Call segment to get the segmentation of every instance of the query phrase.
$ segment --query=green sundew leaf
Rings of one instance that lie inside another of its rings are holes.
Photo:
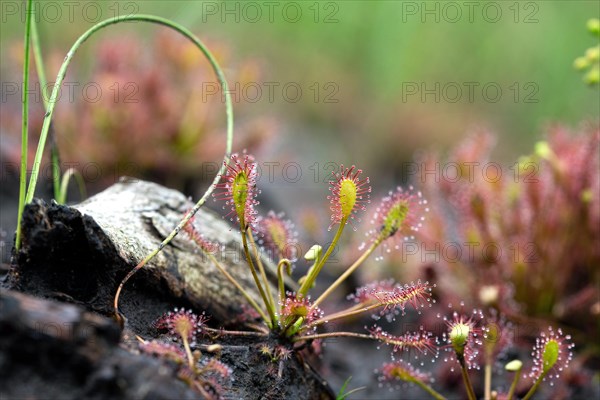
[[[543,365],[543,372],[546,373],[555,365],[558,360],[559,356],[559,352],[560,350],[558,342],[555,340],[549,340],[544,349],[542,357]]]

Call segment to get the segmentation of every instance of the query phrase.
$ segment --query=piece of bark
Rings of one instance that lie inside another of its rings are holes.
[[[0,288],[0,375],[2,383],[0,390],[0,398],[57,399],[173,399],[197,399],[199,395],[176,377],[176,368],[159,360],[142,354],[132,354],[119,347],[120,328],[114,321],[85,311],[82,307],[53,301],[44,300]]]
[[[71,207],[36,201],[25,208],[23,224],[23,244],[18,256],[19,269],[14,271],[11,281],[13,286],[33,289],[48,297],[60,297],[89,304],[97,311],[108,313],[112,310],[112,299],[119,282],[137,263],[158,246],[194,204],[179,192],[145,181],[126,178],[78,205]],[[233,320],[242,311],[242,306],[248,303],[235,287],[220,273],[212,262],[185,233],[181,233],[125,285],[122,297],[124,304],[129,301],[128,291],[140,286],[154,288],[158,295],[165,294],[206,312],[221,321]],[[239,232],[214,213],[202,208],[196,215],[194,225],[206,238],[222,245],[214,255],[260,305],[260,299],[244,256]],[[272,282],[275,278],[274,267],[268,259],[261,257]],[[121,308],[127,317],[127,303]],[[51,281],[54,275],[59,281]],[[270,288],[276,294],[275,285]]]

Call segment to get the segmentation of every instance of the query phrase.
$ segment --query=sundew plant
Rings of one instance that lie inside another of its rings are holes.
[[[434,387],[431,375],[419,369],[424,360],[445,363],[460,371],[465,393],[469,399],[514,398],[519,380],[526,380],[528,388],[523,398],[530,399],[545,380],[551,383],[559,378],[571,361],[573,344],[570,336],[550,327],[539,334],[530,360],[517,357],[505,364],[506,374],[514,374],[510,388],[493,390],[492,369],[496,367],[499,355],[510,345],[504,330],[508,325],[502,322],[502,317],[485,310],[464,311],[465,307],[439,318],[444,324],[443,332],[432,332],[424,326],[417,330],[392,334],[378,324],[367,326],[363,332],[337,331],[333,322],[365,314],[393,323],[411,309],[427,314],[437,285],[424,279],[409,283],[384,280],[362,286],[349,296],[347,305],[332,313],[325,314],[320,305],[379,249],[401,251],[400,241],[413,240],[426,223],[431,207],[418,188],[393,188],[378,201],[371,203],[372,187],[366,174],[357,166],[341,167],[331,175],[328,191],[323,187],[323,203],[329,202],[330,216],[327,226],[333,237],[328,247],[316,243],[304,254],[296,254],[294,224],[280,212],[271,211],[262,215],[258,208],[261,190],[257,185],[257,162],[253,156],[244,152],[231,154],[233,139],[233,112],[226,79],[212,54],[200,40],[187,29],[169,20],[149,15],[129,15],[101,21],[82,34],[68,52],[60,68],[53,91],[47,100],[45,116],[29,184],[25,182],[27,167],[27,90],[23,98],[23,132],[19,219],[26,204],[32,201],[54,109],[68,66],[79,48],[89,37],[105,27],[128,21],[146,22],[166,26],[185,36],[206,56],[222,87],[225,99],[227,127],[226,149],[221,169],[207,191],[158,247],[137,264],[118,286],[114,299],[115,317],[124,324],[126,317],[119,312],[119,297],[127,281],[154,258],[182,230],[214,264],[215,271],[239,291],[256,315],[248,326],[249,331],[218,331],[222,335],[252,335],[276,340],[277,347],[264,346],[261,350],[269,362],[279,362],[283,368],[286,360],[328,338],[345,337],[372,341],[391,349],[391,359],[378,370],[380,381],[393,387],[405,382],[418,386],[435,399],[445,398]],[[181,309],[164,315],[155,325],[177,339],[181,346],[140,340],[142,349],[149,353],[174,360],[180,365],[179,377],[208,397],[224,394],[213,376],[228,377],[231,371],[225,366],[215,362],[204,362],[200,354],[193,349],[197,336],[211,332],[204,315]],[[225,217],[239,233],[247,265],[258,296],[249,293],[229,272],[216,256],[221,244],[208,241],[193,217],[211,195],[226,211]],[[315,287],[334,250],[339,247],[343,233],[355,231],[365,213],[370,214],[367,240],[360,246],[360,254],[321,293],[315,293]],[[28,83],[29,49],[32,28],[32,12],[27,12],[25,41],[24,86]],[[277,284],[269,282],[261,254],[268,254],[277,270]],[[471,378],[483,369],[485,383],[483,393],[477,393]],[[310,264],[303,275],[294,274],[293,267],[301,256]],[[21,245],[21,231],[17,229],[16,249]],[[37,64],[41,65],[40,53],[35,51]],[[58,187],[60,170],[53,178]],[[28,0],[28,10],[32,11],[32,1]]]
[[[435,285],[422,281],[403,284],[388,280],[371,283],[359,288],[349,297],[350,303],[347,307],[326,315],[319,306],[335,290],[380,246],[402,249],[393,242],[413,239],[425,222],[429,209],[427,201],[418,190],[399,187],[387,194],[375,205],[370,203],[371,189],[368,179],[359,168],[342,166],[331,176],[328,199],[331,215],[328,229],[334,233],[332,243],[325,249],[317,243],[303,256],[311,264],[306,274],[297,279],[296,291],[287,290],[286,276],[292,275],[291,267],[296,262],[294,224],[281,213],[269,212],[264,216],[258,212],[257,162],[251,155],[235,153],[225,165],[226,170],[215,187],[214,200],[222,203],[228,220],[238,228],[249,269],[260,298],[257,302],[215,257],[222,244],[210,242],[203,237],[200,227],[191,219],[182,229],[209,258],[223,277],[238,289],[263,325],[253,325],[257,335],[278,338],[278,348],[265,347],[263,351],[271,361],[284,363],[287,358],[320,340],[336,337],[348,337],[375,341],[390,347],[392,360],[378,371],[381,383],[394,387],[400,382],[415,384],[437,399],[445,398],[432,388],[433,377],[413,366],[423,364],[423,360],[440,361],[461,372],[465,390],[470,400],[478,398],[469,376],[484,368],[485,398],[497,397],[499,391],[492,391],[492,369],[498,365],[499,356],[510,346],[508,326],[496,313],[478,310],[468,313],[461,310],[442,317],[446,330],[437,336],[423,327],[417,331],[405,332],[399,335],[389,333],[377,324],[367,327],[365,332],[335,331],[332,322],[362,314],[371,314],[377,319],[384,317],[391,322],[404,315],[408,307],[424,313],[433,302],[432,295]],[[522,372],[523,361],[516,359],[506,364],[506,372],[515,374],[513,383],[505,396],[512,399],[520,378],[530,380],[530,388],[523,398],[530,398],[544,381],[554,382],[569,364],[572,357],[571,337],[549,327],[537,340],[530,369]],[[314,301],[311,295],[314,285],[345,230],[360,222],[359,215],[373,208],[368,240],[360,246],[362,252]],[[260,254],[268,254],[277,266],[277,288],[269,282]],[[222,330],[222,334],[242,334]]]
[[[530,399],[544,381],[554,382],[568,366],[573,356],[571,337],[550,327],[540,335],[533,350],[531,364],[526,371],[522,370],[524,362],[517,358],[505,364],[505,373],[514,375],[513,382],[507,391],[492,390],[492,368],[498,368],[501,357],[512,344],[509,333],[513,326],[492,310],[465,312],[465,307],[440,317],[445,329],[438,335],[424,328],[398,335],[389,333],[377,324],[365,327],[365,332],[336,331],[332,322],[362,314],[372,314],[376,320],[383,317],[392,323],[410,308],[424,314],[435,301],[431,297],[436,285],[421,281],[403,284],[390,280],[374,282],[361,287],[348,297],[350,303],[347,307],[327,315],[318,307],[335,290],[380,246],[402,249],[393,242],[413,239],[426,220],[429,209],[427,201],[418,190],[399,187],[385,195],[377,205],[370,204],[371,186],[359,168],[341,166],[339,171],[333,173],[329,186],[330,220],[328,229],[335,233],[331,244],[325,249],[317,243],[303,256],[311,265],[305,275],[298,278],[295,292],[286,289],[285,276],[291,274],[291,266],[295,263],[296,235],[291,221],[284,219],[284,214],[271,211],[262,217],[258,211],[257,163],[251,155],[235,153],[214,192],[215,200],[222,203],[226,213],[225,218],[234,224],[239,231],[248,266],[261,299],[255,300],[216,258],[220,244],[205,240],[200,227],[191,220],[184,228],[185,232],[212,261],[219,272],[241,292],[262,322],[262,327],[254,325],[256,334],[276,337],[279,344],[277,348],[264,347],[262,351],[274,362],[284,363],[290,356],[321,340],[336,337],[348,337],[376,341],[391,348],[391,360],[377,371],[380,383],[393,388],[405,383],[417,385],[437,400],[445,397],[432,387],[433,377],[415,366],[438,361],[461,373],[466,393],[469,399],[479,398],[469,376],[484,369],[484,398],[513,398],[520,379],[527,380],[530,387],[523,398]],[[362,253],[323,291],[312,300],[311,293],[315,282],[345,230],[360,222],[359,215],[373,208],[368,240],[360,246]],[[278,288],[272,288],[259,254],[269,254],[277,266]],[[221,330],[222,334],[242,334]]]

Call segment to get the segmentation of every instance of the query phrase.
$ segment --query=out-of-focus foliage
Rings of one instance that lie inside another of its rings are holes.
[[[501,312],[518,320],[529,317],[557,321],[578,331],[590,346],[599,333],[598,322],[588,315],[599,316],[600,254],[600,166],[599,159],[600,130],[588,126],[576,134],[558,126],[550,131],[547,141],[538,142],[532,154],[522,157],[509,169],[503,169],[489,158],[494,137],[486,134],[475,135],[462,142],[446,159],[431,153],[422,158],[423,171],[441,171],[421,180],[432,211],[420,235],[426,242],[424,249],[435,250],[440,255],[433,266],[443,275],[450,273],[451,281],[440,285],[444,290],[456,293],[470,304],[498,308]]]
[[[600,81],[600,43],[598,45],[588,48],[583,56],[578,57],[574,62],[574,67],[579,70],[583,71],[587,71],[582,79],[589,85],[597,85]],[[594,36],[600,38],[600,19],[592,19],[588,21],[587,27],[590,33]]]
[[[272,102],[267,97],[268,87],[262,84],[263,96],[255,104],[242,97],[235,106],[236,113],[245,108],[254,116],[272,115],[283,121],[281,138],[287,146],[273,147],[262,156],[282,155],[280,149],[294,147],[320,161],[355,162],[373,173],[379,165],[387,165],[380,173],[389,175],[410,158],[415,148],[429,147],[434,140],[439,146],[449,146],[474,126],[483,126],[504,134],[497,147],[502,160],[511,159],[521,146],[532,146],[543,124],[556,121],[571,125],[587,119],[597,119],[600,105],[596,93],[579,84],[579,76],[572,71],[571,63],[589,44],[589,35],[581,28],[590,17],[598,16],[600,8],[595,1],[570,1],[494,2],[489,6],[477,5],[471,14],[462,2],[388,2],[384,1],[294,2],[302,13],[298,20],[284,16],[284,4],[278,4],[269,15],[268,2],[250,2],[260,7],[261,15],[255,22],[251,8],[243,2],[134,1],[125,3],[95,2],[99,19],[134,12],[160,15],[176,20],[199,34],[201,38],[218,38],[228,43],[230,58],[223,58],[229,82],[245,81],[235,77],[239,70],[237,61],[258,58],[268,64],[256,82],[277,82]],[[97,20],[83,16],[84,1],[74,10],[71,20],[65,6],[59,19],[41,18],[39,25],[44,55],[60,61],[73,40]],[[21,40],[21,14],[8,14],[0,29],[3,47],[2,80],[19,82],[20,68],[10,71],[11,43]],[[71,76],[83,83],[90,82],[90,74],[95,68],[96,40],[83,47],[74,65],[81,73],[73,71]],[[114,29],[120,40],[138,32],[151,37],[157,28],[133,24]],[[281,92],[287,83],[299,84],[304,94],[298,101],[287,101]],[[498,102],[487,101],[482,90],[485,84],[497,84],[503,91]],[[53,81],[58,64],[48,61],[48,79]],[[377,152],[360,151],[366,137]],[[468,93],[469,81],[478,84],[471,102]],[[457,101],[452,101],[454,83],[463,91]],[[439,101],[434,94],[425,94],[437,84]],[[170,60],[157,57],[153,60],[170,66]],[[381,180],[396,179],[400,176],[383,176]],[[457,6],[461,9],[459,18],[453,12]],[[419,92],[409,94],[414,84]],[[496,8],[500,10],[499,18],[494,17]],[[293,17],[292,6],[286,10]],[[140,80],[140,93],[145,92]]]
[[[64,99],[54,121],[54,128],[63,163],[84,170],[84,177],[109,181],[124,175],[152,178],[179,187],[185,187],[189,181],[207,179],[218,170],[218,162],[224,150],[224,105],[220,88],[209,65],[193,45],[173,33],[161,31],[150,42],[139,39],[135,33],[122,37],[107,38],[94,45],[94,63],[89,77],[82,81],[83,71],[75,66],[70,72],[62,92]],[[238,117],[237,144],[253,150],[274,133],[274,120],[265,116],[258,116],[249,120],[242,103],[236,109]],[[210,47],[214,49],[221,63],[236,66],[232,79],[243,82],[255,82],[261,79],[263,67],[257,59],[236,60],[225,43],[211,42]],[[3,132],[16,132],[20,119],[17,113],[9,114],[12,109],[9,105],[3,108]],[[17,140],[2,147],[9,159],[18,157]],[[32,119],[32,130],[36,135],[41,128],[42,116],[38,108]]]

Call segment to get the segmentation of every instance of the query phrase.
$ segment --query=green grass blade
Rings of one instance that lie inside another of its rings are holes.
[[[45,111],[47,111],[49,106],[49,98],[47,94],[47,89],[48,87],[41,47],[36,21],[33,19],[31,26],[31,42],[37,74],[40,86],[40,91]],[[57,201],[60,195],[60,185],[61,181],[60,160],[59,151],[52,128],[51,126],[49,131],[50,139],[50,148],[52,171],[54,196]]]
[[[65,172],[62,177],[58,195],[56,198],[57,203],[61,204],[65,204],[67,199],[67,191],[70,181],[74,178],[77,184],[79,191],[81,199],[85,199],[86,195],[85,183],[82,175],[77,170],[73,168],[68,168]]]
[[[26,187],[28,160],[28,109],[29,75],[29,60],[30,40],[32,17],[34,10],[32,7],[32,0],[28,0],[26,8],[26,25],[24,43],[23,85],[22,104],[22,123],[21,162],[18,211],[17,225],[15,246],[17,250],[20,248],[21,240],[21,225],[22,215],[26,201]]]
[[[26,203],[31,201],[34,195],[40,168],[42,156],[47,138],[51,120],[68,67],[76,52],[87,39],[102,28],[119,23],[136,21],[141,22],[148,22],[166,26],[180,33],[192,41],[203,53],[211,65],[221,85],[225,97],[227,128],[226,150],[224,160],[228,163],[233,139],[233,114],[231,98],[226,80],[222,71],[214,57],[206,47],[193,33],[176,23],[167,19],[150,15],[128,15],[108,19],[100,22],[92,27],[78,38],[67,54],[59,70],[49,101],[49,106],[44,119],[40,136],[25,200]],[[202,204],[213,191],[213,185],[211,185],[201,199]],[[218,183],[218,176],[225,171],[223,165],[213,183]]]

